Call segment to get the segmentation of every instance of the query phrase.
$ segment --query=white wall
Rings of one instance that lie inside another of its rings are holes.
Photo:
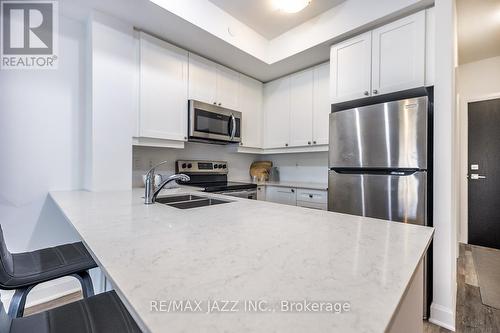
[[[186,143],[185,149],[176,149],[145,147],[134,147],[133,152],[133,187],[143,187],[142,175],[146,173],[151,166],[165,160],[171,162],[158,168],[158,173],[168,175],[175,173],[175,160],[182,159],[219,160],[228,161],[229,167],[228,180],[250,181],[249,170],[250,166],[253,161],[268,160],[272,161],[274,166],[279,167],[280,175],[280,180],[287,181],[298,181],[320,183],[327,183],[328,171],[328,153],[324,152],[292,154],[256,155],[235,153],[231,152],[224,146],[195,143]]]
[[[467,207],[467,168],[468,142],[467,137],[468,127],[467,104],[469,102],[491,98],[493,97],[500,98],[500,56],[465,64],[458,67],[457,74],[458,111],[459,123],[459,165],[458,165],[460,177],[460,229],[459,236],[460,242],[468,243],[467,224],[467,216],[468,212]]]
[[[265,155],[262,159],[273,161],[273,166],[277,166],[279,168],[280,176],[280,180],[285,181],[294,181],[320,183],[327,184],[328,182],[328,152],[316,152],[312,153],[284,154]]]
[[[132,137],[135,130],[138,101],[138,69],[136,41],[133,26],[98,12],[93,12],[88,24],[89,39],[88,44],[91,60],[88,67],[90,81],[87,86],[89,90],[87,95],[88,103],[88,114],[87,125],[92,126],[86,133],[87,154],[86,158],[87,168],[85,183],[85,188],[95,191],[116,190],[123,190],[132,188]]]
[[[51,190],[73,190],[82,188],[83,161],[83,123],[85,108],[85,27],[83,22],[60,15],[59,55],[59,68],[55,70],[23,70],[0,71],[0,161],[0,223],[3,229],[8,249],[14,253],[80,240],[47,194]]]
[[[228,179],[233,180],[250,180],[249,169],[252,162],[257,159],[256,155],[248,154],[239,154],[229,152],[226,146],[197,143],[186,143],[185,148],[181,149],[158,148],[150,147],[134,147],[133,152],[133,187],[139,187],[143,186],[142,177],[149,169],[149,168],[162,161],[166,160],[170,162],[159,167],[157,173],[168,175],[175,173],[175,161],[179,159],[220,160],[228,162],[229,171],[228,175]]]
[[[456,232],[457,226],[456,177],[454,149],[455,121],[455,76],[456,50],[455,13],[454,0],[441,0],[436,2],[435,7],[436,25],[435,64],[434,129],[434,209],[433,220],[435,231],[433,246],[433,301],[431,307],[430,321],[441,326],[454,330],[455,326],[456,296],[456,258],[457,241]]]

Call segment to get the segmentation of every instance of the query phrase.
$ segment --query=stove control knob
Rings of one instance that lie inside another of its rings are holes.
[[[181,167],[183,168],[181,169],[185,169],[187,165],[186,163],[183,163]]]
[[[221,169],[224,167],[222,166],[224,165],[220,164],[217,166]]]
[[[218,165],[216,164],[214,164],[213,168],[216,169],[218,168]]]
[[[227,166],[225,164],[221,166],[223,167],[221,168],[226,169]]]
[[[188,168],[192,168],[192,164],[190,162],[187,166]]]

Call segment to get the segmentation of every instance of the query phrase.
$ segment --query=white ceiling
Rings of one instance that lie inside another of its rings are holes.
[[[467,63],[495,56],[500,56],[500,0],[457,0],[457,22],[458,44],[458,58],[459,64]]]
[[[288,14],[275,9],[272,4],[272,0],[208,0],[226,12],[251,28],[264,37],[270,40],[293,28],[326,11],[345,1],[346,0],[312,0],[310,4],[300,12],[292,14]]]
[[[330,46],[335,43],[384,23],[409,14],[432,5],[433,0],[347,0],[314,18],[270,41],[249,28],[245,31],[233,21],[240,22],[208,0],[155,0],[167,7],[171,6],[178,11],[169,11],[150,0],[120,0],[120,6],[116,6],[116,0],[65,0],[59,2],[60,12],[74,15],[76,19],[86,20],[93,10],[111,15],[120,21],[163,39],[173,44],[264,82],[269,81],[328,60]],[[255,35],[261,39],[264,45],[260,53],[255,51]],[[236,37],[228,35],[228,28],[236,27]],[[83,8],[89,13],[81,14]]]

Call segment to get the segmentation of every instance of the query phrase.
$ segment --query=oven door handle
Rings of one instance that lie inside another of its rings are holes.
[[[256,197],[257,193],[256,189],[252,189],[250,190],[240,190],[226,191],[216,192],[216,194],[231,196],[238,197],[248,198],[249,196],[254,197]]]
[[[231,114],[231,121],[232,125],[230,141],[232,141],[234,138],[236,131],[236,120],[233,114]]]

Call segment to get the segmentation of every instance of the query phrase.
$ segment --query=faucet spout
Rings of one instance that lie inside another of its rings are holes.
[[[160,184],[156,188],[154,183],[155,173],[156,168],[161,165],[162,165],[168,162],[164,161],[156,165],[151,168],[146,175],[145,186],[145,194],[144,198],[145,200],[145,204],[151,204],[155,203],[157,197],[160,192],[164,187],[166,185],[172,181],[176,180],[180,180],[184,182],[189,181],[190,177],[184,174],[175,174],[169,177]]]
[[[174,174],[168,178],[158,185],[157,189],[154,192],[152,198],[152,203],[154,203],[155,202],[158,195],[163,188],[169,183],[176,180],[179,180],[183,182],[186,182],[190,180],[190,176],[183,174]]]

